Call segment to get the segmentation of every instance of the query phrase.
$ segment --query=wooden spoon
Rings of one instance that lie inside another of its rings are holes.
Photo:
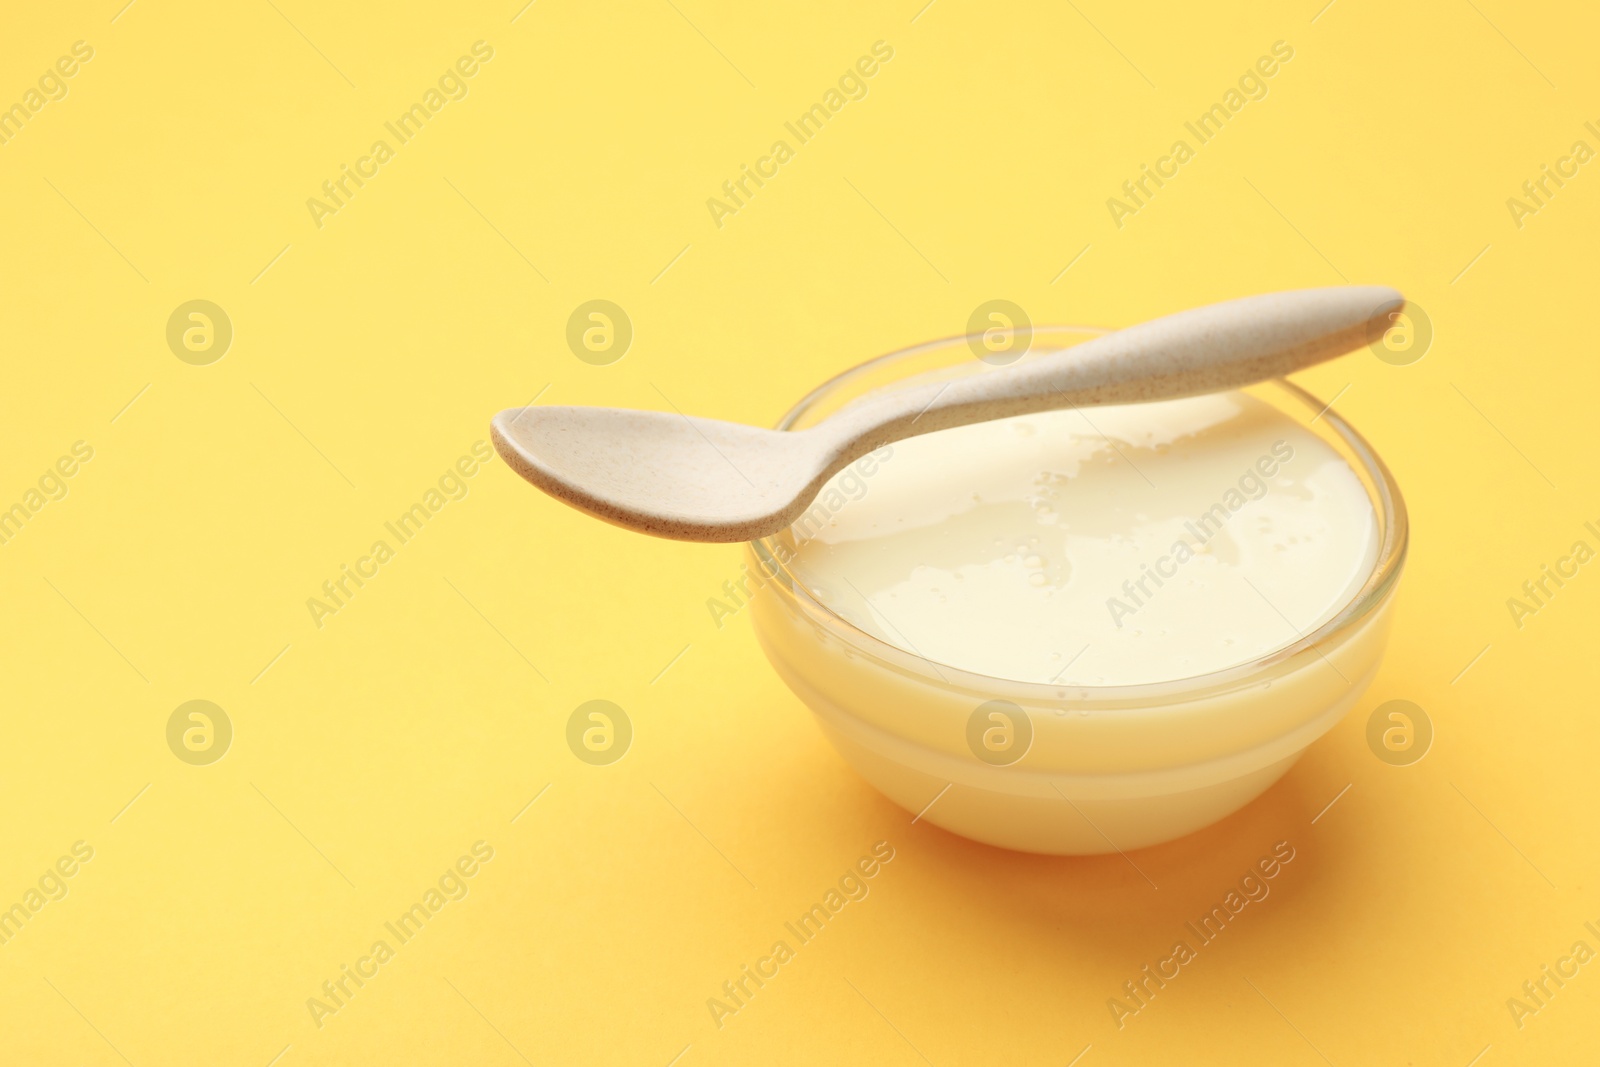
[[[1215,392],[1287,375],[1380,338],[1405,302],[1400,293],[1387,287],[1344,286],[1260,295],[1184,311],[1077,344],[1065,350],[940,383],[931,382],[870,395],[806,430],[783,432],[673,413],[589,407],[545,406],[503,410],[491,422],[496,450],[517,473],[555,498],[616,525],[663,537],[702,542],[736,542],[772,535],[788,526],[806,509],[832,474],[886,443],[957,426],[1065,407],[1152,401]]]

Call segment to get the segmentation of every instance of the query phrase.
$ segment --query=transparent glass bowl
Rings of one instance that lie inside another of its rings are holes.
[[[1002,847],[1049,854],[1094,854],[1152,845],[1187,834],[1238,810],[1272,785],[1307,747],[1334,726],[1360,698],[1379,668],[1409,534],[1404,502],[1390,472],[1359,434],[1315,397],[1283,379],[1246,389],[1315,433],[1345,459],[1365,487],[1378,522],[1379,549],[1371,572],[1346,605],[1316,629],[1260,658],[1227,669],[1178,680],[1115,686],[1050,685],[984,676],[922,658],[864,632],[823,605],[787,568],[786,533],[749,543],[749,566],[768,581],[750,609],[762,648],[785,683],[808,705],[836,749],[876,788],[908,811],[959,835]],[[932,379],[1007,371],[976,359],[970,338],[955,337],[880,356],[825,383],[796,405],[777,426],[785,430],[805,428],[872,391]],[[972,742],[975,719],[1006,725],[987,713],[997,706],[1030,741],[1020,758],[1005,765],[984,757]],[[1061,350],[1105,332],[1083,327],[1036,327],[1027,360]]]

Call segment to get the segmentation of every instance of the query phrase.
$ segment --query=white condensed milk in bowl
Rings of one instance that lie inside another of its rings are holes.
[[[1216,822],[1261,794],[1356,703],[1378,669],[1407,541],[1406,509],[1391,475],[1363,439],[1325,405],[1284,379],[1233,391],[1132,405],[1067,408],[960,426],[894,442],[840,470],[789,529],[750,543],[750,567],[767,585],[751,602],[755,628],[768,658],[845,758],[887,797],[928,822],[981,842],[1039,853],[1090,854],[1155,845]],[[966,337],[882,356],[823,385],[794,408],[778,428],[799,431],[884,389],[1005,371],[976,360]],[[1102,332],[1077,328],[1034,328],[1028,360],[1060,351]]]

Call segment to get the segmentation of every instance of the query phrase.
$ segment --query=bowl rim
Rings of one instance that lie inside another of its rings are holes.
[[[817,624],[861,654],[902,671],[923,675],[931,670],[944,688],[964,689],[990,697],[1007,696],[1020,704],[1049,705],[1063,702],[1132,706],[1170,703],[1261,684],[1262,676],[1309,652],[1326,661],[1320,646],[1351,634],[1388,601],[1401,574],[1409,547],[1409,516],[1401,491],[1391,471],[1364,437],[1326,403],[1288,378],[1275,378],[1245,388],[1276,387],[1317,413],[1312,421],[1323,420],[1358,459],[1375,506],[1382,539],[1370,574],[1348,602],[1318,627],[1262,655],[1222,669],[1175,679],[1117,685],[1035,682],[989,675],[923,657],[861,630],[818,599],[769,546],[774,537],[759,538],[747,543],[766,585]],[[976,334],[956,334],[881,354],[832,376],[801,398],[774,426],[787,432],[822,400],[847,383],[874,370],[938,348],[972,344]],[[1032,325],[1032,335],[1081,333],[1085,339],[1111,332],[1108,328],[1066,324]]]

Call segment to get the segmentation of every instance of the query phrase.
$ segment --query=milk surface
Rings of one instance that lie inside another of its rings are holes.
[[[1368,495],[1350,465],[1314,433],[1259,399],[1237,392],[1156,403],[1058,411],[963,427],[897,442],[868,478],[846,470],[821,495],[838,503],[783,534],[795,551],[790,570],[818,599],[851,623],[883,640],[935,662],[998,678],[1065,685],[1124,685],[1186,678],[1244,663],[1297,641],[1349,603],[1375,567],[1379,526]]]

